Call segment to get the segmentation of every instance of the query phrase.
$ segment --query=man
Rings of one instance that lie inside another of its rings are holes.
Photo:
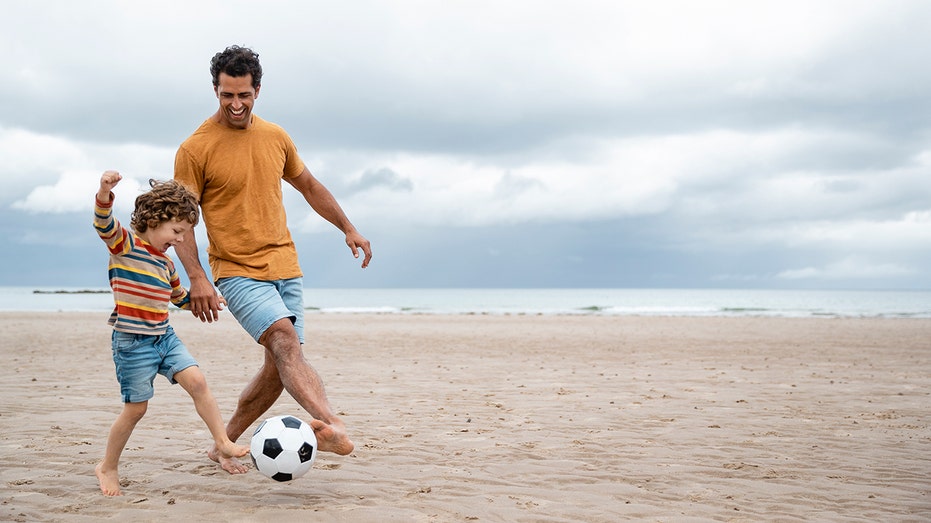
[[[355,258],[364,253],[362,268],[368,267],[372,255],[369,243],[349,221],[333,196],[305,167],[290,137],[283,129],[252,114],[253,107],[260,91],[262,70],[257,52],[234,45],[213,56],[211,63],[214,90],[219,102],[219,108],[180,147],[175,158],[175,179],[190,189],[198,198],[207,231],[209,262],[213,278],[234,317],[266,351],[263,366],[242,392],[235,411],[225,429],[233,442],[276,401],[284,389],[310,414],[320,450],[346,455],[354,449],[343,422],[332,412],[320,377],[304,357],[302,277],[293,240],[287,227],[282,197],[282,179],[299,191],[315,211],[342,231]],[[220,304],[215,288],[200,264],[194,232],[175,249],[190,279],[191,313],[208,323],[217,320]],[[225,458],[214,448],[207,454],[234,475],[248,470],[239,460]]]

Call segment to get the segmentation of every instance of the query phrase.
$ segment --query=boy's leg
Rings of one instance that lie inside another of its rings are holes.
[[[95,468],[95,473],[99,480],[102,493],[108,496],[118,496],[122,494],[120,488],[118,466],[120,457],[135,426],[145,413],[147,408],[147,401],[135,403],[124,403],[123,409],[112,425],[109,434],[104,459]]]
[[[174,378],[189,394],[193,399],[197,413],[204,421],[213,437],[219,455],[225,458],[239,457],[249,453],[249,448],[233,443],[227,435],[217,403],[207,385],[205,377],[197,366],[192,366],[174,374]]]

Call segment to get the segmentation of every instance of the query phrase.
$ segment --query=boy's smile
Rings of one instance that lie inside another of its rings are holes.
[[[164,253],[171,247],[184,241],[185,235],[193,229],[193,225],[186,220],[170,220],[172,221],[161,222],[157,227],[149,227],[145,233],[139,233],[138,235],[153,247]]]

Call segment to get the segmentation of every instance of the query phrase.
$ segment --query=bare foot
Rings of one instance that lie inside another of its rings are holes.
[[[207,451],[208,458],[219,464],[222,469],[231,474],[242,474],[248,472],[248,467],[236,459],[249,453],[249,447],[244,447],[230,443],[233,450],[231,452],[229,447],[221,451],[215,445]]]
[[[118,469],[113,469],[108,471],[104,471],[101,463],[95,467],[95,473],[99,481],[101,492],[107,496],[121,496],[122,494],[120,489]]]
[[[354,450],[354,443],[346,435],[344,427],[340,424],[327,424],[321,420],[311,419],[310,423],[316,435],[319,451],[332,452],[341,455],[348,455]]]
[[[250,452],[250,448],[236,444],[231,441],[227,441],[216,448],[220,456],[226,458],[242,457]]]

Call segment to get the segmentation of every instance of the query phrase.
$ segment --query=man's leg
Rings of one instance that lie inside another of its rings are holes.
[[[276,402],[283,389],[274,360],[266,349],[263,365],[243,390],[238,399],[237,407],[227,426],[227,433],[233,441],[240,436],[263,414]]]
[[[235,412],[227,426],[228,437],[234,440],[272,406],[284,388],[313,418],[310,422],[316,434],[320,451],[329,451],[344,455],[353,451],[353,445],[347,436],[343,422],[332,413],[320,377],[304,358],[301,347],[303,331],[303,284],[301,278],[271,281],[262,281],[239,277],[221,278],[217,283],[227,301],[228,309],[247,332],[266,349],[263,367],[242,392]]]
[[[347,435],[344,424],[332,411],[320,376],[304,357],[301,345],[294,326],[289,318],[284,318],[271,325],[261,337],[259,341],[266,349],[266,369],[269,356],[273,359],[279,378],[278,382],[314,419],[311,423],[318,440],[319,450],[333,452],[344,456],[352,452],[354,445]]]

